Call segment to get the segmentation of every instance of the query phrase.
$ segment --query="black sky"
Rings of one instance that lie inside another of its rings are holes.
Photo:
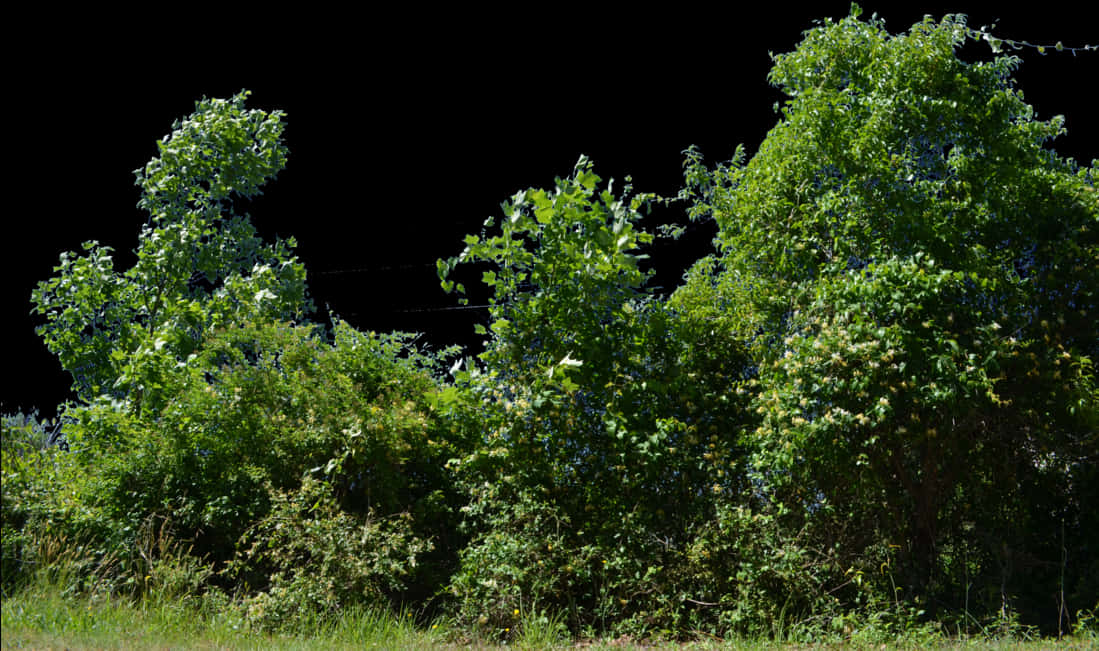
[[[36,39],[8,41],[4,116],[8,133],[6,152],[3,287],[5,363],[1,410],[36,407],[48,414],[66,395],[68,379],[34,333],[29,298],[35,283],[51,276],[59,254],[93,238],[116,248],[118,265],[128,269],[141,223],[132,172],[155,154],[155,142],[203,96],[226,97],[245,87],[253,91],[250,106],[286,111],[289,166],[248,209],[265,238],[296,236],[315,300],[363,329],[420,331],[432,346],[471,342],[477,311],[445,310],[457,303],[440,290],[433,263],[461,251],[461,241],[517,189],[552,186],[554,176],[568,174],[581,152],[591,156],[603,178],[632,176],[637,189],[672,194],[679,188],[683,149],[697,144],[710,161],[726,160],[741,142],[751,155],[777,119],[771,106],[782,97],[766,83],[770,52],[790,51],[816,18],[847,16],[850,2],[818,2],[807,8],[781,3],[753,8],[757,15],[636,13],[603,19],[564,11],[501,16],[457,14],[391,18],[313,17],[292,35],[269,27],[233,28],[202,22],[125,36],[81,29],[33,31]],[[1099,77],[1099,53],[1042,55],[1026,50],[1016,79],[1041,118],[1064,113],[1069,133],[1053,144],[1058,151],[1086,162],[1099,155],[1099,128],[1094,95]],[[904,31],[925,14],[967,13],[974,28],[998,20],[997,35],[1043,43],[1099,44],[1094,12],[1085,15],[1079,4],[933,3],[899,9],[865,4],[866,15],[878,10],[892,32]],[[655,251],[660,284],[673,287],[683,266],[706,250],[709,234],[702,230],[678,248]],[[987,46],[967,46],[973,56],[988,57]]]

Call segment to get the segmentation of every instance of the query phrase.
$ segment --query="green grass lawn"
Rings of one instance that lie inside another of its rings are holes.
[[[856,636],[813,643],[778,643],[771,641],[735,641],[700,638],[694,641],[582,640],[563,639],[553,628],[531,620],[509,640],[476,640],[444,621],[417,623],[411,614],[398,615],[357,610],[346,613],[337,620],[306,623],[298,634],[272,634],[249,630],[231,608],[215,613],[181,601],[150,599],[138,602],[63,596],[58,588],[34,587],[5,597],[2,604],[2,649],[359,649],[567,648],[606,649],[665,648],[687,649],[924,648],[1025,649],[1099,649],[1099,639],[1093,637],[1059,640],[964,640],[923,636],[887,641]]]
[[[444,645],[446,641],[439,628],[419,630],[410,622],[388,614],[380,615],[367,612],[353,612],[333,623],[318,623],[312,635],[279,635],[248,630],[231,611],[220,613],[206,612],[182,602],[151,600],[136,602],[64,597],[57,590],[33,589],[4,599],[2,607],[2,648],[134,649],[328,649],[369,648],[424,648]]]

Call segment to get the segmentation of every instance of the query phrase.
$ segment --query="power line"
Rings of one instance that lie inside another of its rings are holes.
[[[492,306],[488,304],[484,304],[482,305],[473,305],[457,306],[430,308],[417,308],[397,309],[391,310],[391,312],[408,313],[433,312],[453,311],[482,309],[486,309]]]
[[[492,306],[488,304],[482,305],[451,306],[447,307],[428,307],[406,308],[396,308],[383,310],[378,312],[384,314],[409,313],[427,313],[457,311],[478,310],[490,308]],[[358,316],[361,312],[349,312],[348,316]]]
[[[385,271],[415,269],[435,267],[436,263],[423,263],[421,264],[412,264],[390,265],[371,267],[365,267],[316,271],[310,272],[314,275],[332,275],[358,273],[369,273]]]

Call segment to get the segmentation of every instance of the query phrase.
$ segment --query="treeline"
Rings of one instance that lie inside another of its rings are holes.
[[[586,158],[551,188],[520,191],[439,270],[444,290],[464,293],[453,272],[467,264],[481,272],[491,303],[483,355],[418,350],[407,335],[360,332],[340,320],[316,323],[293,241],[265,243],[237,209],[286,163],[282,114],[245,108],[247,95],[198,102],[137,177],[148,218],[132,269],[116,271],[110,249],[91,241],[33,293],[43,339],[73,378],[77,400],[64,407],[59,437],[33,419],[5,416],[3,435],[3,588],[6,595],[46,572],[63,577],[70,589],[140,596],[154,590],[207,607],[236,608],[256,627],[284,628],[305,612],[333,614],[352,604],[414,605],[489,638],[515,635],[522,614],[545,612],[577,634],[841,635],[870,625],[887,632],[930,623],[953,633],[1035,628],[1052,635],[1095,620],[1099,594],[1099,403],[1094,361],[1099,353],[1099,206],[1095,169],[1061,157],[1046,145],[1064,130],[1058,119],[1039,121],[1013,84],[1014,56],[962,62],[957,50],[975,35],[957,15],[894,35],[854,14],[808,31],[797,50],[777,57],[769,80],[786,94],[779,121],[755,154],[710,166],[689,149],[680,196],[663,198],[604,183]],[[682,226],[646,227],[645,213],[660,202],[717,225],[716,252],[696,262],[670,297],[653,292],[643,253],[656,238],[675,238]]]

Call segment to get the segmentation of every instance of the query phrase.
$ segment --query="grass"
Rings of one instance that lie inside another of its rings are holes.
[[[410,616],[400,616],[363,610],[349,612],[337,620],[309,622],[306,626],[313,630],[310,635],[271,634],[248,629],[239,614],[229,607],[218,612],[181,600],[164,600],[153,598],[137,601],[88,597],[68,597],[54,586],[35,586],[5,598],[0,606],[2,629],[0,648],[59,649],[329,649],[413,649],[439,647],[446,642],[439,628],[418,629]]]
[[[628,639],[581,641],[564,639],[557,621],[542,616],[525,618],[520,634],[507,644],[472,640],[443,620],[417,626],[411,613],[395,614],[355,609],[334,620],[306,622],[300,634],[272,634],[249,630],[232,608],[214,609],[183,600],[146,599],[136,602],[128,600],[65,596],[56,586],[34,586],[4,598],[2,605],[2,632],[0,646],[4,649],[304,649],[479,649],[502,648],[541,649],[559,648],[610,649],[797,649],[882,648],[913,649],[930,647],[948,649],[1093,649],[1099,647],[1099,639],[1092,637],[1055,640],[1019,641],[1014,639],[970,641],[942,638],[917,638],[896,640],[884,645],[877,641],[838,640],[814,644],[777,644],[769,641],[700,639],[693,642],[640,642]]]

